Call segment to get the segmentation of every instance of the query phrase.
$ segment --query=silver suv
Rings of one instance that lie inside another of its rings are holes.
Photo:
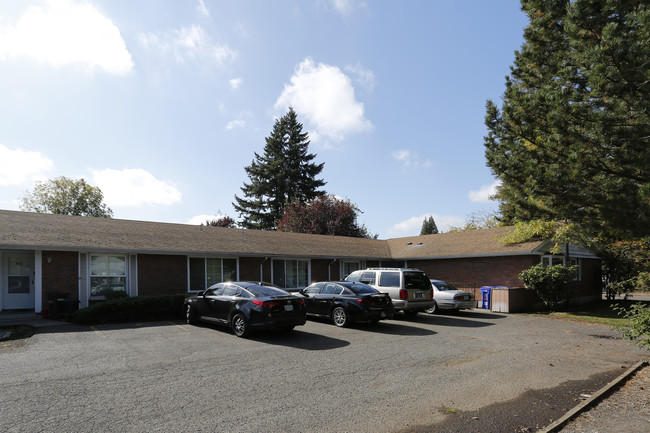
[[[430,281],[425,272],[417,269],[399,268],[370,268],[363,270],[358,270],[353,272],[344,279],[348,281],[362,282],[371,286],[377,290],[384,293],[388,293],[391,298],[395,311],[403,311],[406,315],[415,316],[419,312],[431,308],[436,304],[433,298],[433,289]]]

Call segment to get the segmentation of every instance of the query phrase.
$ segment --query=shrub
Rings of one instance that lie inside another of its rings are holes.
[[[575,278],[577,270],[576,266],[569,267],[561,265],[556,265],[549,267],[539,264],[519,273],[519,278],[523,281],[526,288],[534,291],[544,303],[549,310],[556,310],[561,304],[566,303],[571,299],[575,284]]]
[[[187,295],[183,294],[178,295],[122,297],[104,301],[76,311],[71,317],[72,322],[86,325],[116,323],[136,322],[170,320],[178,320],[183,318],[183,302]]]
[[[629,310],[619,306],[612,306],[614,310],[618,312],[619,315],[623,315],[630,323],[629,327],[618,326],[617,330],[622,333],[624,337],[635,342],[639,347],[644,347],[650,350],[650,305],[641,303],[637,303],[632,305]]]

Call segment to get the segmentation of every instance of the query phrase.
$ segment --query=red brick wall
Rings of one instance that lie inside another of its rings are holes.
[[[489,286],[524,287],[518,276],[520,272],[540,262],[540,256],[503,256],[501,257],[488,257],[453,259],[442,259],[422,261],[409,261],[408,266],[424,270],[430,278],[476,286],[476,287]]]
[[[243,257],[239,259],[239,279],[242,281],[260,281],[260,264],[264,261],[264,257]],[[263,265],[263,275],[268,272],[268,277],[265,277],[264,281],[270,282],[271,274],[270,276],[271,265],[271,261],[269,258]]]
[[[79,275],[78,252],[43,251],[42,256],[42,280],[43,284],[42,299],[42,310],[49,310],[48,301],[50,297],[62,297],[67,296],[67,299],[79,299]]]
[[[311,262],[311,283],[322,281],[326,281],[331,280],[335,281],[340,279],[339,274],[340,264],[338,260],[333,262],[332,259],[312,259]]]
[[[139,254],[138,259],[138,295],[143,296],[164,295],[182,293],[186,293],[188,289],[188,284],[187,257],[180,255],[169,256],[167,255],[161,255]]]

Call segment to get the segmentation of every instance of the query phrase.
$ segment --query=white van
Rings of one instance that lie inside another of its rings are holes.
[[[345,281],[363,282],[381,292],[389,294],[390,295],[395,311],[403,311],[406,315],[415,316],[419,312],[433,307],[435,304],[433,297],[433,288],[430,280],[427,276],[425,272],[417,269],[401,268],[370,268],[363,270],[358,270],[353,272],[345,278]]]

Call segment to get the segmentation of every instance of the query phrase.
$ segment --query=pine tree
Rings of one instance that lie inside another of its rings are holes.
[[[650,234],[650,78],[650,6],[643,0],[522,0],[522,8],[531,20],[524,32],[525,42],[517,53],[507,83],[501,110],[490,100],[487,104],[486,124],[489,132],[485,140],[487,164],[503,182],[496,195],[501,201],[501,215],[507,223],[533,219],[574,221],[598,237],[631,237]]]
[[[302,124],[298,122],[296,112],[290,107],[288,112],[276,121],[269,137],[267,137],[263,156],[256,153],[251,165],[244,168],[251,182],[241,187],[244,197],[235,196],[234,208],[242,219],[241,226],[250,229],[275,230],[285,204],[296,202],[305,202],[323,194],[324,191],[317,189],[325,185],[324,181],[316,178],[322,171],[324,164],[316,164],[312,162],[316,155],[308,153],[309,135],[302,131]]]
[[[426,216],[424,219],[421,230],[420,235],[424,235],[435,234],[439,233],[437,226],[432,215],[427,218]]]

